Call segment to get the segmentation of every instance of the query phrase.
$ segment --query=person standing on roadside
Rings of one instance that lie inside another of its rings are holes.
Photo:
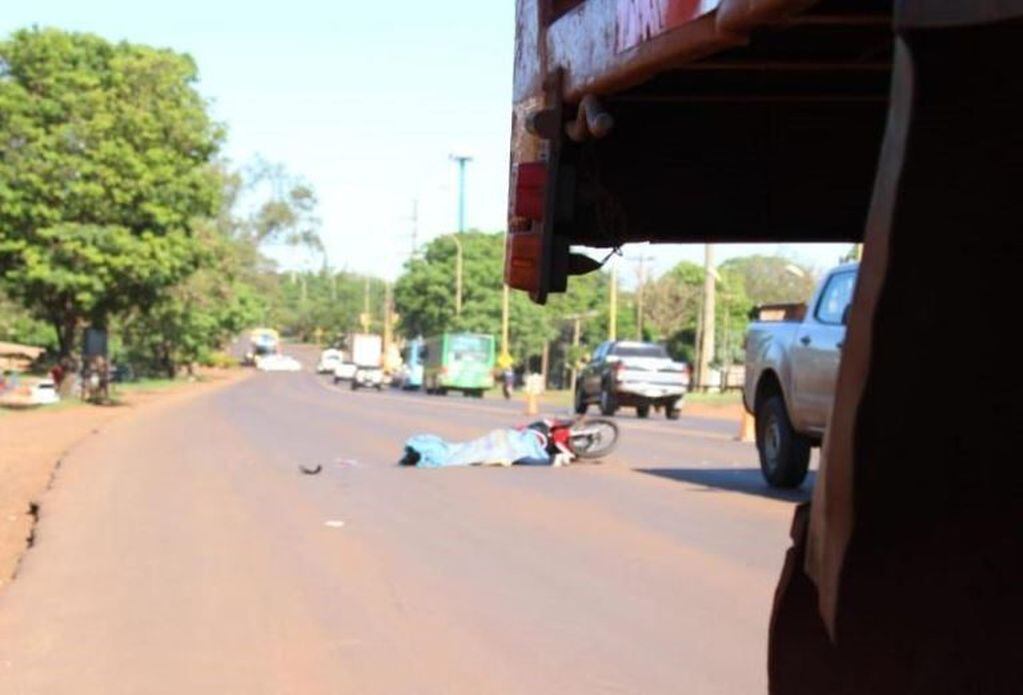
[[[502,389],[503,395],[506,400],[509,400],[514,387],[514,370],[509,366],[504,369],[502,376]]]

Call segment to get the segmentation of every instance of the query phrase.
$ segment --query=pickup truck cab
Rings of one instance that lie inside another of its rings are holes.
[[[766,320],[768,311],[761,311],[759,319],[749,325],[746,336],[746,374],[744,388],[744,406],[756,419],[756,440],[762,473],[769,484],[780,487],[795,487],[802,483],[807,473],[811,447],[821,444],[830,416],[847,319],[858,272],[858,264],[847,264],[832,269],[818,286],[810,302],[798,311],[781,312],[780,320]]]
[[[648,418],[651,407],[664,411],[668,419],[677,419],[679,415],[678,404],[685,394],[689,384],[689,375],[686,363],[672,361],[663,345],[634,341],[608,341],[601,344],[594,353],[592,359],[584,368],[577,382],[574,399],[577,414],[584,414],[592,402],[598,404],[603,415],[613,415],[620,406],[635,407],[638,418]]]

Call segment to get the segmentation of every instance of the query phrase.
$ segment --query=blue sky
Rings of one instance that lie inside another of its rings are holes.
[[[312,184],[319,195],[324,237],[331,265],[395,277],[411,251],[413,201],[418,200],[419,242],[454,229],[457,224],[457,179],[451,153],[463,153],[474,157],[467,170],[467,226],[490,230],[505,228],[514,18],[513,0],[399,0],[376,2],[296,0],[270,3],[179,0],[173,3],[142,3],[119,0],[37,0],[6,4],[0,16],[0,33],[35,24],[96,33],[106,37],[166,47],[191,54],[199,64],[202,92],[211,102],[214,115],[228,126],[227,156],[238,165],[250,164],[257,156],[280,163]],[[846,245],[720,246],[718,258],[755,252],[780,253],[822,269],[836,261]],[[702,262],[702,247],[671,245],[626,250],[626,255],[655,255],[655,269],[662,270],[683,257]],[[303,260],[281,257],[286,263],[301,264]]]

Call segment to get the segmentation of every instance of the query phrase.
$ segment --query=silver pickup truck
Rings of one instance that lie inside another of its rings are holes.
[[[745,339],[746,362],[744,393],[744,407],[755,416],[757,445],[762,473],[769,484],[778,487],[797,487],[806,477],[812,447],[821,443],[830,415],[845,329],[857,276],[858,264],[847,264],[832,269],[818,286],[811,301],[805,305],[780,305],[758,308],[755,322],[749,325]]]

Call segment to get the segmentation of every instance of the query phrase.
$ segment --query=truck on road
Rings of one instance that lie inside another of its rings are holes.
[[[778,487],[794,487],[800,485],[806,476],[812,447],[820,445],[830,416],[847,319],[858,272],[858,264],[845,264],[831,270],[820,283],[809,303],[796,310],[774,307],[761,310],[747,329],[744,395],[744,406],[755,418],[756,441],[762,474],[769,484]]]
[[[348,336],[343,352],[344,358],[336,367],[334,373],[334,383],[344,380],[350,380],[352,390],[356,390],[361,387],[373,387],[379,390],[383,388],[384,378],[382,365],[383,355],[383,343],[380,335],[359,333]]]
[[[689,383],[687,365],[673,360],[662,345],[635,341],[607,341],[598,347],[591,360],[580,374],[574,396],[575,413],[584,414],[592,402],[598,404],[602,414],[608,416],[613,415],[620,406],[635,407],[638,418],[648,418],[651,408],[663,410],[668,420],[679,418],[678,404],[685,394]]]
[[[245,364],[250,365],[254,365],[257,358],[278,353],[280,349],[280,334],[274,329],[262,327],[253,329],[249,332],[248,339],[249,345],[245,354]]]

